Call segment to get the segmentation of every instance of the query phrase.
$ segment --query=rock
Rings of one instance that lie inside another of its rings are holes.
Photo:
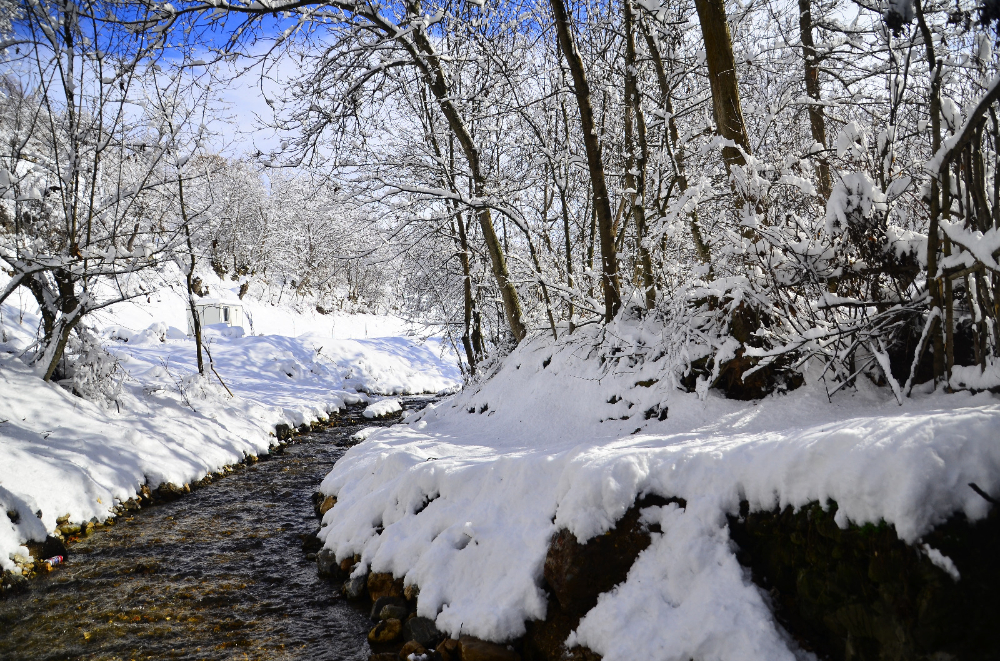
[[[20,522],[20,514],[18,510],[11,509],[6,511],[6,515],[11,522],[16,525]]]
[[[340,570],[346,573],[351,573],[354,567],[360,560],[359,556],[355,555],[355,556],[346,558],[340,562]]]
[[[403,598],[404,587],[402,579],[394,579],[391,573],[371,572],[368,577],[367,582],[368,593],[373,601],[377,601],[380,597],[389,596]]]
[[[65,515],[58,517],[56,520],[57,525],[60,525],[68,523],[70,519],[71,514],[65,514]]]
[[[17,594],[22,593],[28,590],[28,581],[23,575],[9,571],[3,571],[0,577],[0,595],[9,594]]]
[[[629,509],[613,529],[581,544],[572,533],[564,529],[559,532],[551,543],[544,563],[544,577],[563,611],[569,614],[584,614],[596,605],[598,596],[624,581],[638,554],[651,544],[649,533],[639,521],[641,508],[656,505],[663,505],[669,502],[661,498],[646,498]]]
[[[323,517],[327,511],[331,509],[335,506],[337,502],[337,498],[331,495],[325,497],[318,507],[318,513],[319,517]]]
[[[1000,620],[996,597],[1000,582],[1000,565],[995,561],[1000,542],[1000,507],[993,506],[986,517],[972,522],[959,512],[924,534],[918,546],[900,540],[894,525],[884,522],[838,527],[838,504],[831,500],[824,503],[814,502],[802,507],[753,511],[745,500],[740,506],[739,516],[729,516],[730,537],[738,547],[737,557],[750,571],[751,579],[769,593],[773,610],[788,632],[820,658],[866,661],[870,659],[1000,659],[1000,640],[996,635]],[[957,581],[919,549],[932,548],[949,559],[961,574]]]
[[[418,642],[412,640],[404,644],[398,655],[398,659],[401,661],[407,661],[410,655],[422,656],[427,652],[426,648]]]
[[[402,610],[402,616],[390,616],[401,620],[405,619],[407,611],[406,606],[406,602],[401,598],[389,596],[381,597],[374,601],[370,616],[373,621],[378,621],[382,619],[389,619],[386,617],[380,617],[383,610],[390,605]]]
[[[68,536],[78,534],[81,530],[81,526],[77,524],[67,523],[61,524],[57,528],[63,536]]]
[[[458,640],[448,638],[443,641],[434,649],[443,661],[462,661],[460,656],[461,652],[460,645]]]
[[[378,612],[378,619],[382,620],[391,619],[398,619],[402,621],[406,619],[409,612],[406,606],[394,604],[387,604]]]
[[[318,553],[323,547],[323,542],[318,538],[317,533],[314,532],[302,535],[302,551],[309,553]]]
[[[639,521],[642,508],[674,502],[684,507],[682,500],[669,500],[649,496],[641,499],[618,521],[613,529],[582,544],[568,530],[561,530],[551,542],[544,565],[544,578],[552,592],[545,621],[527,621],[523,648],[526,658],[590,660],[594,653],[582,648],[566,649],[563,644],[570,632],[576,629],[581,617],[595,605],[600,594],[610,590],[623,581],[639,553],[650,544],[649,532]]]
[[[443,637],[443,634],[437,629],[433,620],[423,617],[418,616],[408,619],[404,624],[404,640],[411,641],[415,641],[426,647],[431,647]]]
[[[520,661],[520,655],[505,645],[487,642],[472,637],[464,636],[459,639],[460,655],[461,661]]]
[[[276,436],[279,441],[284,441],[290,439],[292,435],[291,427],[288,424],[281,423],[275,426],[275,430]]]
[[[167,482],[160,485],[148,496],[157,502],[170,502],[179,498],[186,493],[185,489],[172,483]]]
[[[365,594],[366,578],[363,574],[359,576],[353,576],[343,583],[343,593],[346,598],[351,599],[359,599]]]
[[[398,655],[388,652],[382,653],[374,653],[369,655],[368,661],[398,661]]]
[[[55,556],[63,556],[64,560],[68,558],[70,554],[63,540],[55,536],[49,535],[43,543],[29,542],[25,544],[28,548],[33,558],[40,561]]]
[[[373,644],[378,644],[389,643],[399,639],[402,633],[402,621],[393,618],[381,621],[369,632],[368,637],[369,642]]]
[[[418,598],[419,594],[419,588],[416,584],[412,584],[404,587],[404,597],[407,601],[412,602],[416,602]]]
[[[335,554],[332,549],[326,548],[322,548],[316,555],[317,570],[321,577],[330,577],[335,575],[342,570],[336,561]]]

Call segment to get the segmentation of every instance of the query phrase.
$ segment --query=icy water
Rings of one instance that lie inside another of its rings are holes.
[[[366,634],[371,625],[366,615],[346,602],[329,583],[321,580],[302,548],[303,537],[318,528],[311,495],[345,449],[348,436],[367,424],[356,412],[344,415],[335,427],[309,435],[268,460],[243,468],[171,503],[151,506],[71,546],[69,562],[33,582],[28,593],[0,600],[0,660],[89,659],[326,659],[344,661],[368,658]],[[418,408],[430,400],[410,397],[403,408]]]

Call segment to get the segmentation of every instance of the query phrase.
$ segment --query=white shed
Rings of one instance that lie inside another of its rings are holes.
[[[199,316],[202,328],[217,324],[223,324],[233,327],[243,327],[244,313],[242,306],[237,302],[215,299],[202,299],[195,302],[195,307]],[[189,307],[187,314],[188,328],[188,335],[194,335],[193,319]]]

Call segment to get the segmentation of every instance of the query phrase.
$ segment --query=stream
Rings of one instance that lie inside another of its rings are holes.
[[[324,659],[348,661],[368,659],[366,634],[371,625],[366,613],[347,603],[333,585],[318,577],[315,564],[302,549],[303,537],[318,530],[311,494],[348,447],[348,438],[362,427],[377,424],[360,417],[360,409],[350,409],[328,429],[306,435],[256,464],[248,465],[171,503],[159,504],[119,517],[116,524],[71,544],[67,563],[32,581],[28,592],[0,600],[0,660],[75,659]],[[434,398],[416,397],[403,399],[404,409],[420,408]]]

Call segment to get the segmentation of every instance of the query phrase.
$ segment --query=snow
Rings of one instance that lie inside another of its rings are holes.
[[[73,523],[107,519],[116,503],[132,498],[144,483],[154,489],[162,483],[187,484],[250,456],[265,453],[277,442],[273,434],[276,424],[297,426],[325,417],[351,403],[371,403],[391,408],[398,400],[381,400],[379,396],[457,390],[462,380],[453,355],[439,339],[390,334],[405,329],[401,320],[340,317],[323,323],[290,309],[244,300],[243,306],[261,313],[266,328],[296,327],[308,331],[296,336],[278,334],[243,336],[239,328],[209,327],[205,329],[206,377],[197,376],[194,342],[178,329],[185,324],[184,301],[168,290],[150,296],[150,303],[124,305],[101,318],[104,348],[117,360],[118,399],[101,404],[75,396],[58,385],[45,382],[16,356],[33,342],[38,321],[27,298],[13,295],[0,311],[0,507],[21,513],[17,525],[7,516],[0,516],[0,568],[17,571],[12,557],[27,554],[24,541],[41,541],[56,528],[56,519],[66,514]],[[364,336],[366,326],[372,332],[389,330],[387,337]],[[296,323],[281,323],[281,314]],[[361,337],[343,338],[359,330]]]
[[[787,659],[799,654],[773,619],[764,598],[741,571],[728,538],[725,515],[737,513],[742,499],[754,510],[837,501],[837,524],[888,521],[911,544],[955,511],[977,520],[985,515],[989,504],[966,485],[972,481],[989,493],[1000,491],[1000,402],[991,394],[922,393],[897,403],[891,392],[860,381],[855,392],[842,391],[830,402],[811,372],[803,389],[754,403],[726,400],[710,390],[704,399],[674,388],[679,368],[655,359],[655,348],[664,344],[654,331],[617,322],[606,330],[584,327],[558,345],[542,337],[522,343],[491,378],[407,419],[407,423],[369,433],[329,472],[320,489],[339,501],[324,517],[320,537],[339,559],[360,553],[359,571],[389,572],[421,587],[417,610],[447,633],[505,642],[525,633],[525,620],[545,618],[547,597],[541,586],[544,559],[552,536],[564,527],[582,541],[609,530],[641,493],[684,498],[688,508],[648,508],[643,515],[665,530],[639,558],[624,583],[602,598],[568,641],[587,645],[608,659]],[[623,338],[616,356],[601,345],[613,336]]]
[[[716,507],[710,502],[694,500],[683,510],[674,504],[647,510],[647,521],[661,524],[662,533],[653,533],[652,545],[639,556],[624,584],[614,591],[602,595],[596,607],[585,616],[568,640],[569,645],[586,645],[610,661],[634,659],[635,640],[655,641],[655,653],[646,658],[682,661],[690,659],[765,659],[776,661],[795,659],[779,631],[772,625],[770,613],[760,594],[746,579],[731,549],[725,521],[718,520]]]
[[[385,417],[402,411],[402,406],[400,400],[396,399],[383,399],[368,406],[363,412],[362,416],[368,419]]]

